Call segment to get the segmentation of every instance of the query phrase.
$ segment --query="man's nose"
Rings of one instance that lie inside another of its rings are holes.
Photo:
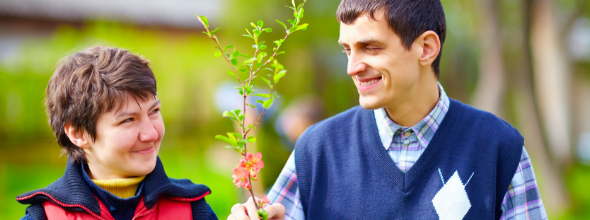
[[[352,53],[348,56],[348,60],[347,71],[348,75],[353,76],[354,76],[367,70],[367,66],[366,64],[360,56],[356,54],[351,52]]]
[[[141,126],[141,130],[139,136],[140,141],[143,142],[154,142],[159,139],[159,135],[153,122],[152,121],[148,119],[149,120],[144,120],[144,121]]]

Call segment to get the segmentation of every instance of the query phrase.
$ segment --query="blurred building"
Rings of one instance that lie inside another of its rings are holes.
[[[149,0],[86,0],[82,1],[74,0],[0,0],[0,61],[9,61],[12,54],[16,53],[22,41],[31,38],[49,37],[58,26],[66,24],[79,27],[86,22],[100,20],[132,24],[145,27],[156,28],[175,33],[198,30],[201,25],[195,17],[195,13],[215,20],[218,16],[224,1],[220,0],[213,1],[207,0],[169,0],[165,1]]]

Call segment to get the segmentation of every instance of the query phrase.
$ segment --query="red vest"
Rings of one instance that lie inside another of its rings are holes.
[[[142,197],[136,209],[134,215],[133,220],[166,220],[170,219],[179,220],[193,220],[192,211],[190,202],[199,200],[210,193],[206,193],[206,194],[196,198],[188,199],[187,198],[161,197],[158,201],[152,208],[147,209],[144,204]],[[101,201],[97,199],[101,211],[100,215],[91,211],[87,208],[79,205],[64,204],[50,197],[53,202],[49,201],[45,201],[43,204],[48,220],[98,220],[114,220],[107,208]],[[62,207],[78,207],[83,209],[87,212],[73,212],[64,210]]]

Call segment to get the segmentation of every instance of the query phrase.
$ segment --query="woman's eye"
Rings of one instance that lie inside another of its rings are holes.
[[[124,123],[133,121],[133,118],[128,118],[124,120],[119,123],[122,124]]]

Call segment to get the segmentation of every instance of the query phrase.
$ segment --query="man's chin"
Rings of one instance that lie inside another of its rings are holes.
[[[379,102],[378,102],[377,98],[373,97],[361,97],[363,96],[359,97],[359,103],[362,108],[370,110],[374,110],[376,109],[383,108]]]

